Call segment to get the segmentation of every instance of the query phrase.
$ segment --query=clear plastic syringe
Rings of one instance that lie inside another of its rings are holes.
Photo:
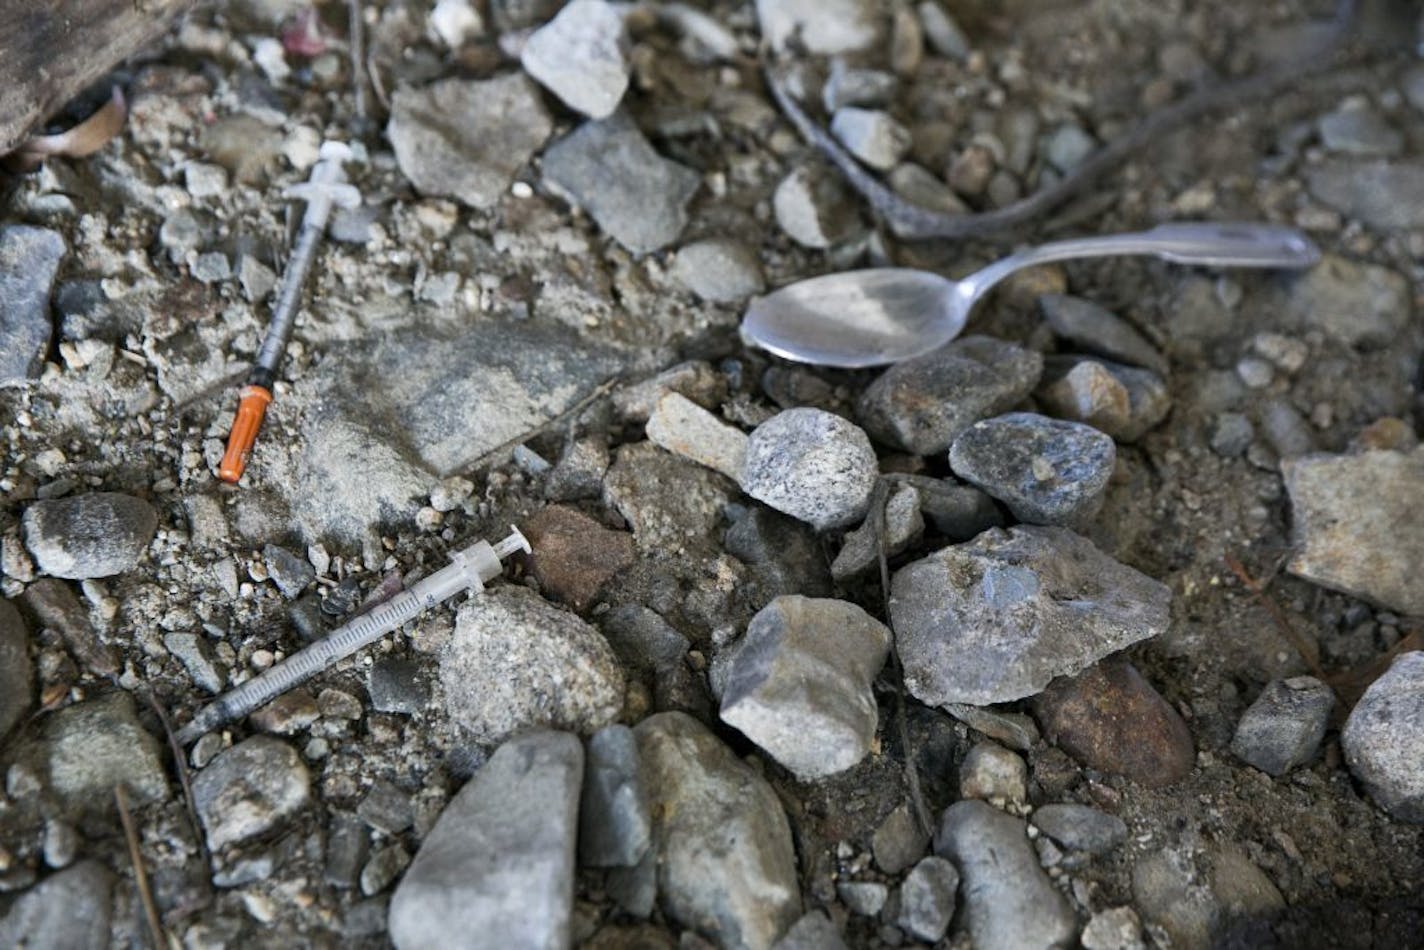
[[[483,539],[453,554],[450,564],[382,604],[232,690],[199,711],[192,722],[177,732],[177,740],[184,745],[220,726],[243,717],[399,627],[452,596],[466,590],[479,594],[486,582],[502,573],[502,560],[518,551],[530,552],[529,543],[518,529],[513,526],[511,535],[493,545]]]

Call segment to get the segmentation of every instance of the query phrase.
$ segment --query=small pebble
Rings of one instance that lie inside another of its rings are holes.
[[[808,523],[819,531],[849,526],[866,514],[878,474],[878,462],[866,434],[860,428],[835,415],[813,408],[797,408],[783,411],[755,429],[748,440],[745,464],[740,480],[744,492],[776,509]]]
[[[993,743],[982,742],[976,745],[969,751],[960,767],[960,797],[964,799],[997,799],[1021,805],[1027,798],[1027,767],[1022,758],[1011,751]]]
[[[1296,767],[1309,763],[1318,753],[1336,699],[1330,688],[1311,676],[1271,681],[1240,719],[1231,746],[1232,752],[1247,763],[1273,776],[1279,776]]]

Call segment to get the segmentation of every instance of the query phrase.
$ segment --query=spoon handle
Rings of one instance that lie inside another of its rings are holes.
[[[1321,252],[1308,237],[1294,228],[1269,224],[1192,222],[1163,224],[1149,231],[1060,241],[1021,251],[989,266],[961,281],[961,291],[976,299],[1008,275],[1024,267],[1055,261],[1091,257],[1135,255],[1154,256],[1176,263],[1207,266],[1259,268],[1306,268],[1318,262]]]

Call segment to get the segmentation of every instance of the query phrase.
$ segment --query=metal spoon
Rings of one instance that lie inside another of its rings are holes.
[[[1062,241],[1020,251],[956,282],[922,269],[882,268],[836,273],[793,283],[752,301],[742,324],[741,335],[750,344],[793,361],[836,367],[861,368],[898,362],[938,348],[960,334],[974,305],[995,285],[1016,270],[1046,262],[1095,256],[1150,255],[1172,262],[1205,266],[1304,269],[1319,261],[1320,250],[1302,233],[1289,227],[1243,223],[1180,223],[1160,225],[1150,231]]]

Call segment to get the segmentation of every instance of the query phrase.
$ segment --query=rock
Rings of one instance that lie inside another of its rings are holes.
[[[1322,142],[1328,151],[1348,155],[1388,157],[1399,155],[1403,151],[1404,137],[1368,104],[1356,101],[1346,103],[1319,119],[1318,126]]]
[[[43,572],[66,579],[84,579],[108,577],[132,569],[144,554],[157,529],[157,513],[147,501],[116,492],[96,492],[59,499],[35,501],[26,508],[23,519],[26,546]]]
[[[886,555],[892,557],[902,552],[923,533],[924,528],[919,491],[911,485],[902,484],[891,492],[885,504],[884,527]],[[868,573],[878,566],[880,546],[875,527],[876,519],[872,511],[860,527],[846,534],[842,547],[831,567],[831,574],[839,584]]]
[[[370,826],[394,837],[412,825],[414,815],[410,796],[389,780],[378,778],[373,782],[370,790],[357,807],[357,815]]]
[[[623,421],[634,424],[643,424],[647,422],[659,399],[668,392],[677,392],[706,409],[714,408],[728,398],[728,383],[724,375],[704,361],[693,360],[678,364],[628,388],[614,391],[611,400],[618,415]]]
[[[939,3],[932,0],[926,0],[917,5],[917,10],[925,38],[933,50],[940,55],[958,61],[966,60],[972,50],[964,33],[958,25]]]
[[[825,555],[816,534],[805,524],[759,505],[753,505],[727,530],[723,540],[726,551],[746,564],[751,571],[757,588],[754,600],[760,607],[778,595],[799,593],[806,596],[823,597],[832,595],[831,577],[825,563]]]
[[[20,613],[9,600],[0,599],[0,740],[4,737],[29,709],[34,700],[34,671],[29,652],[29,635]]]
[[[879,882],[859,882],[843,881],[837,884],[837,893],[842,903],[853,913],[863,916],[876,916],[880,913],[888,897],[888,886]]]
[[[139,723],[132,698],[127,693],[115,692],[75,704],[53,714],[44,727],[42,745],[49,787],[67,809],[78,812],[94,809],[102,813],[112,807],[114,787],[122,783],[135,807],[168,797],[168,779],[161,761],[158,742]]]
[[[1102,772],[1121,775],[1151,788],[1174,784],[1188,774],[1195,765],[1195,750],[1191,734],[1183,719],[1128,661],[1113,658],[1075,677],[1058,680],[1033,701],[1033,710],[1046,737],[1085,765]]]
[[[559,416],[613,374],[628,368],[630,355],[583,338],[562,327],[531,320],[506,322],[491,320],[476,334],[462,328],[411,327],[345,345],[339,356],[325,361],[302,421],[304,448],[288,495],[301,524],[320,526],[321,536],[360,545],[374,525],[411,522],[434,481],[467,469],[475,461]]]
[[[410,853],[398,842],[382,848],[374,853],[362,868],[359,880],[362,893],[369,897],[379,893],[389,886],[410,863]]]
[[[935,853],[954,861],[962,877],[969,933],[977,950],[1008,950],[1025,947],[1060,947],[1070,945],[1076,935],[1076,918],[1065,899],[1052,886],[1027,838],[1025,822],[978,801],[960,801],[949,807],[943,814],[935,842]]]
[[[1020,752],[1027,752],[1039,741],[1040,735],[1036,725],[1027,714],[1008,712],[956,703],[947,703],[941,707],[956,719],[984,735]]]
[[[1141,923],[1135,911],[1129,906],[1119,906],[1095,913],[1084,928],[1080,939],[1084,950],[1146,950],[1146,944],[1143,939]]]
[[[798,244],[813,249],[826,249],[847,239],[855,230],[857,223],[854,203],[838,180],[819,167],[803,166],[794,170],[779,183],[773,195],[773,210],[779,227]]]
[[[1163,930],[1171,940],[1171,946],[1194,950],[1205,950],[1212,946],[1212,929],[1220,908],[1209,888],[1198,879],[1190,857],[1175,849],[1151,851],[1138,859],[1132,869],[1132,891],[1134,903],[1145,919]]]
[[[777,797],[768,784],[699,723],[683,713],[669,712],[648,717],[634,728],[651,812],[659,894],[664,909],[673,920],[725,946],[770,946],[801,914],[800,891],[790,829]]]
[[[53,327],[50,316],[50,298],[60,263],[68,250],[63,237],[55,231],[25,225],[9,224],[0,229],[0,387],[23,383],[38,374],[40,364],[49,346]]]
[[[912,143],[910,131],[884,111],[845,106],[836,111],[831,121],[831,130],[850,153],[872,168],[882,171],[888,171],[896,166],[909,150]]]
[[[657,711],[679,710],[709,721],[711,717],[711,705],[705,687],[688,662],[689,641],[654,611],[638,605],[626,605],[612,610],[600,619],[601,628],[611,647],[626,670],[642,682],[651,694]]]
[[[823,911],[811,911],[799,919],[782,938],[773,945],[773,950],[846,950],[846,946],[837,927]]]
[[[315,698],[309,690],[299,686],[275,698],[251,714],[249,721],[253,727],[264,732],[291,736],[308,728],[320,718],[320,712]]]
[[[887,177],[887,182],[897,194],[918,206],[946,214],[965,214],[970,210],[953,190],[931,172],[920,165],[905,162],[896,166]]]
[[[830,74],[822,89],[822,102],[827,113],[834,113],[844,107],[883,107],[888,105],[898,85],[898,80],[894,74],[879,70],[848,68],[844,60],[837,58],[831,62]]]
[[[423,677],[421,668],[416,662],[396,657],[384,657],[374,660],[367,677],[367,689],[372,709],[378,712],[395,713],[411,715],[424,711],[429,704],[430,690]]]
[[[732,648],[720,715],[803,781],[841,772],[859,762],[870,750],[878,726],[878,707],[870,685],[885,662],[890,647],[891,632],[857,606],[843,601],[792,596],[779,597],[753,617],[744,637]]]
[[[1233,841],[1217,845],[1210,857],[1211,890],[1221,905],[1223,916],[1229,920],[1236,919],[1258,920],[1269,919],[1286,907],[1285,898],[1266,874],[1250,860],[1240,845]]]
[[[352,814],[341,812],[334,812],[327,838],[324,880],[335,887],[348,890],[356,884],[360,869],[364,865],[369,848],[369,838],[365,825]]]
[[[272,544],[266,544],[263,550],[264,563],[270,578],[287,599],[295,599],[316,579],[316,571],[307,560],[282,547]]]
[[[1060,173],[1065,174],[1082,164],[1098,147],[1097,141],[1077,124],[1066,123],[1059,126],[1049,134],[1045,143],[1046,157],[1050,165]]]
[[[552,132],[552,123],[539,98],[537,88],[525,75],[514,72],[488,80],[443,79],[423,88],[400,88],[393,93],[387,133],[403,173],[423,194],[455,198],[477,209],[493,208],[509,187],[515,174],[539,150]]]
[[[950,862],[940,857],[930,856],[922,859],[907,876],[900,889],[900,910],[895,923],[913,938],[933,944],[943,937],[954,914],[959,877],[957,870]]]
[[[1410,452],[1378,451],[1352,456],[1312,455],[1283,460],[1281,466],[1292,509],[1293,535],[1297,553],[1287,566],[1290,572],[1315,583],[1367,599],[1406,614],[1424,614],[1424,581],[1417,568],[1424,560],[1424,521],[1417,516],[1416,503],[1424,494],[1424,446]]]
[[[1018,804],[1025,803],[1027,796],[1027,767],[1021,757],[997,744],[989,742],[980,742],[971,749],[960,766],[960,799],[975,799],[998,800]]]
[[[756,428],[749,439],[741,484],[746,493],[777,510],[811,524],[818,532],[848,526],[865,516],[878,474],[878,463],[866,434],[858,427],[831,413],[809,407],[785,410]]]
[[[671,452],[714,470],[734,480],[739,478],[744,467],[748,437],[740,430],[723,422],[714,415],[678,393],[668,392],[659,399],[647,423],[646,432],[649,441]]]
[[[1089,359],[1076,364],[1064,375],[1042,387],[1037,395],[1045,410],[1055,417],[1087,425],[1116,438],[1130,426],[1130,399],[1127,389],[1100,364]]]
[[[922,456],[946,451],[953,440],[977,421],[1009,410],[1032,392],[1044,368],[1042,355],[989,337],[972,336],[959,339],[934,352],[896,364],[869,385],[857,404],[857,416],[870,434],[883,443]]]
[[[648,254],[675,242],[687,223],[687,204],[700,186],[701,176],[694,170],[659,156],[628,115],[618,112],[606,119],[589,121],[545,150],[542,167],[546,182],[563,192],[594,219],[600,227],[633,254]]]
[[[893,577],[890,605],[891,624],[910,693],[929,706],[951,703],[982,705],[1024,698],[1040,692],[1054,677],[1077,673],[1109,654],[1168,629],[1170,589],[1105,555],[1087,540],[1065,529],[1022,526],[1007,530],[991,529],[970,542],[949,547],[900,569]]]
[[[1335,700],[1329,687],[1312,677],[1301,676],[1270,682],[1239,721],[1231,746],[1232,752],[1247,763],[1274,776],[1279,776],[1314,759],[1319,750]]]
[[[672,455],[647,441],[622,445],[604,479],[604,500],[628,521],[640,550],[649,553],[676,551],[689,543],[712,535],[721,522],[723,510],[735,494],[733,483],[713,471]]]
[[[567,444],[561,457],[545,478],[544,491],[547,500],[561,502],[600,497],[603,481],[611,460],[605,437],[591,435],[572,440]]]
[[[636,560],[636,547],[632,536],[627,532],[610,530],[580,511],[560,505],[551,505],[541,510],[525,522],[523,529],[533,550],[533,573],[545,595],[580,612],[592,607],[606,583]]]
[[[1348,347],[1377,348],[1390,345],[1409,327],[1411,308],[1407,281],[1391,269],[1351,261],[1332,255],[1325,255],[1322,261],[1291,282],[1286,299],[1286,309],[1303,327],[1319,329],[1332,339]]]
[[[762,38],[778,51],[784,50],[793,40],[809,53],[830,55],[859,51],[873,44],[878,37],[874,5],[866,0],[757,0],[756,7]]]
[[[612,651],[597,630],[575,616],[550,605],[527,588],[501,585],[466,603],[458,611],[453,638],[441,656],[439,673],[445,709],[451,721],[479,742],[494,743],[523,728],[551,726],[587,734],[615,720],[622,706],[624,689],[622,672]]]
[[[595,733],[588,742],[579,818],[579,857],[581,865],[595,867],[630,867],[636,865],[647,853],[651,840],[651,827],[647,799],[638,772],[639,764],[636,740],[631,730],[624,725],[611,725]]]
[[[1397,657],[1387,672],[1372,684],[1350,714],[1341,736],[1346,761],[1355,777],[1361,781],[1377,803],[1398,820],[1424,824],[1424,652],[1408,652]]]
[[[94,948],[110,946],[111,940],[110,923],[114,874],[92,858],[52,875],[20,896],[0,923],[0,945],[12,947],[61,948]]]
[[[100,639],[86,608],[80,604],[69,585],[55,578],[42,578],[29,585],[21,596],[20,603],[29,614],[33,625],[38,629],[46,628],[58,632],[69,650],[86,669],[98,675],[111,676],[120,670],[118,651]]]
[[[456,946],[475,940],[482,945],[509,947],[558,947],[570,945],[579,790],[583,772],[583,750],[576,737],[565,733],[541,731],[524,734],[505,743],[446,806],[393,895],[389,911],[389,935],[397,948]]]
[[[955,474],[1006,504],[1020,521],[1053,525],[1083,525],[1099,511],[1117,458],[1112,438],[1092,427],[1030,413],[1013,413],[975,423],[956,438],[950,450],[950,464]]]
[[[1127,826],[1120,818],[1083,805],[1067,803],[1045,805],[1036,809],[1029,819],[1033,825],[1066,848],[1094,855],[1106,854],[1125,843],[1128,832]]]
[[[923,856],[929,841],[929,832],[920,828],[908,804],[901,804],[891,811],[877,828],[872,837],[872,853],[877,866],[886,874],[895,875],[912,865]]]
[[[1074,346],[1119,362],[1152,370],[1161,377],[1168,373],[1166,358],[1131,324],[1095,303],[1081,298],[1058,294],[1049,294],[1038,299],[1040,311],[1056,335]]]
[[[1424,227],[1424,165],[1377,160],[1366,162],[1328,161],[1305,172],[1310,192],[1320,201],[1346,215],[1377,229],[1416,229]]]
[[[1110,416],[1112,428],[1106,428],[1086,419],[1077,419],[1101,429],[1121,443],[1134,443],[1163,420],[1171,408],[1171,397],[1165,381],[1153,371],[1100,359],[1071,355],[1047,357],[1042,380],[1049,387],[1073,374],[1079,367],[1088,366],[1093,385],[1089,390],[1088,406],[1100,406],[1110,400],[1114,406]],[[1099,371],[1105,372],[1127,394],[1127,419],[1121,420],[1117,408],[1117,388],[1099,376]],[[1069,386],[1076,401],[1081,403],[1084,386],[1079,382]],[[1099,395],[1106,387],[1114,393],[1105,400]],[[1039,394],[1041,399],[1047,393],[1045,388]],[[1074,417],[1065,413],[1066,419]]]
[[[1210,438],[1210,445],[1217,454],[1229,458],[1239,457],[1245,454],[1255,438],[1255,429],[1248,417],[1239,412],[1224,412],[1218,414]]]
[[[295,750],[282,741],[266,736],[253,736],[223,751],[193,779],[192,786],[195,805],[205,829],[209,848],[216,852],[227,846],[264,834],[282,825],[307,806],[310,800],[310,774]]]
[[[520,54],[521,64],[529,74],[557,95],[570,108],[596,119],[606,118],[616,110],[628,85],[630,69],[625,50],[628,43],[622,15],[613,5],[602,0],[575,0],[562,8],[556,17],[529,37]]]
[[[197,634],[182,632],[173,632],[164,635],[164,647],[177,658],[195,684],[212,695],[221,692],[227,678],[224,669],[218,664],[213,651],[206,639]]]
[[[765,290],[765,281],[759,259],[745,243],[731,239],[708,239],[686,245],[678,251],[672,267],[672,275],[698,297],[714,303],[736,303]]]
[[[915,487],[920,496],[922,514],[928,518],[938,532],[953,542],[969,540],[988,528],[1003,526],[1004,520],[1001,511],[990,497],[978,489],[950,479],[935,479],[911,475],[907,481]]]

